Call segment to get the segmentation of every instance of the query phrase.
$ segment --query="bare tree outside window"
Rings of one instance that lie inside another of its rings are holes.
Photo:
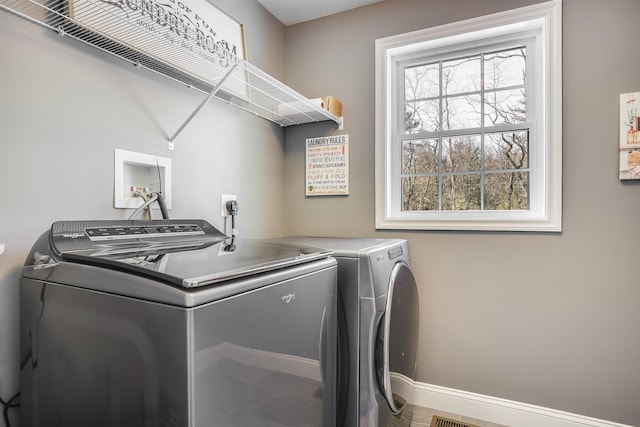
[[[523,46],[504,50],[484,52],[468,56],[408,66],[404,70],[405,88],[404,92],[405,136],[401,141],[402,159],[402,210],[409,211],[527,210],[529,205],[529,131],[527,127],[526,96],[526,52]]]
[[[375,41],[375,203],[376,229],[421,230],[459,230],[555,232],[562,231],[562,73],[561,0],[546,2],[495,14],[384,37]]]

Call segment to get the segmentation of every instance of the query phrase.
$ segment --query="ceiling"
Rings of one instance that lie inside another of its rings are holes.
[[[284,25],[288,26],[341,12],[370,4],[376,3],[383,0],[256,0],[261,4]]]

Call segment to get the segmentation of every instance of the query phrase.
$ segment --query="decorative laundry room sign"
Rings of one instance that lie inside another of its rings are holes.
[[[640,180],[640,92],[620,94],[619,149],[619,180]]]
[[[210,82],[217,82],[235,62],[238,57],[246,61],[243,26],[228,15],[215,7],[206,0],[68,0],[68,14],[72,21],[93,32],[101,36],[105,36],[115,41],[124,48],[129,48],[156,59]]]
[[[349,135],[335,135],[337,136],[319,137],[306,139],[306,196],[314,196],[349,195]]]

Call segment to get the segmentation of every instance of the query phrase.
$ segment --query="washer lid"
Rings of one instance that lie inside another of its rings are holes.
[[[135,220],[131,221],[66,221],[54,223],[51,229],[49,243],[53,256],[63,261],[85,264],[122,271],[152,278],[181,287],[190,288],[207,285],[296,265],[329,256],[331,252],[305,247],[268,241],[230,239],[204,220]]]

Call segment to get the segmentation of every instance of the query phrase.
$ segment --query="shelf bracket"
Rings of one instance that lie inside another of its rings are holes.
[[[209,101],[213,98],[224,82],[231,74],[237,66],[239,62],[235,62],[229,70],[215,86],[209,94],[193,112],[185,121],[169,140],[168,149],[173,151],[174,147],[174,142],[177,137],[191,121]]]

